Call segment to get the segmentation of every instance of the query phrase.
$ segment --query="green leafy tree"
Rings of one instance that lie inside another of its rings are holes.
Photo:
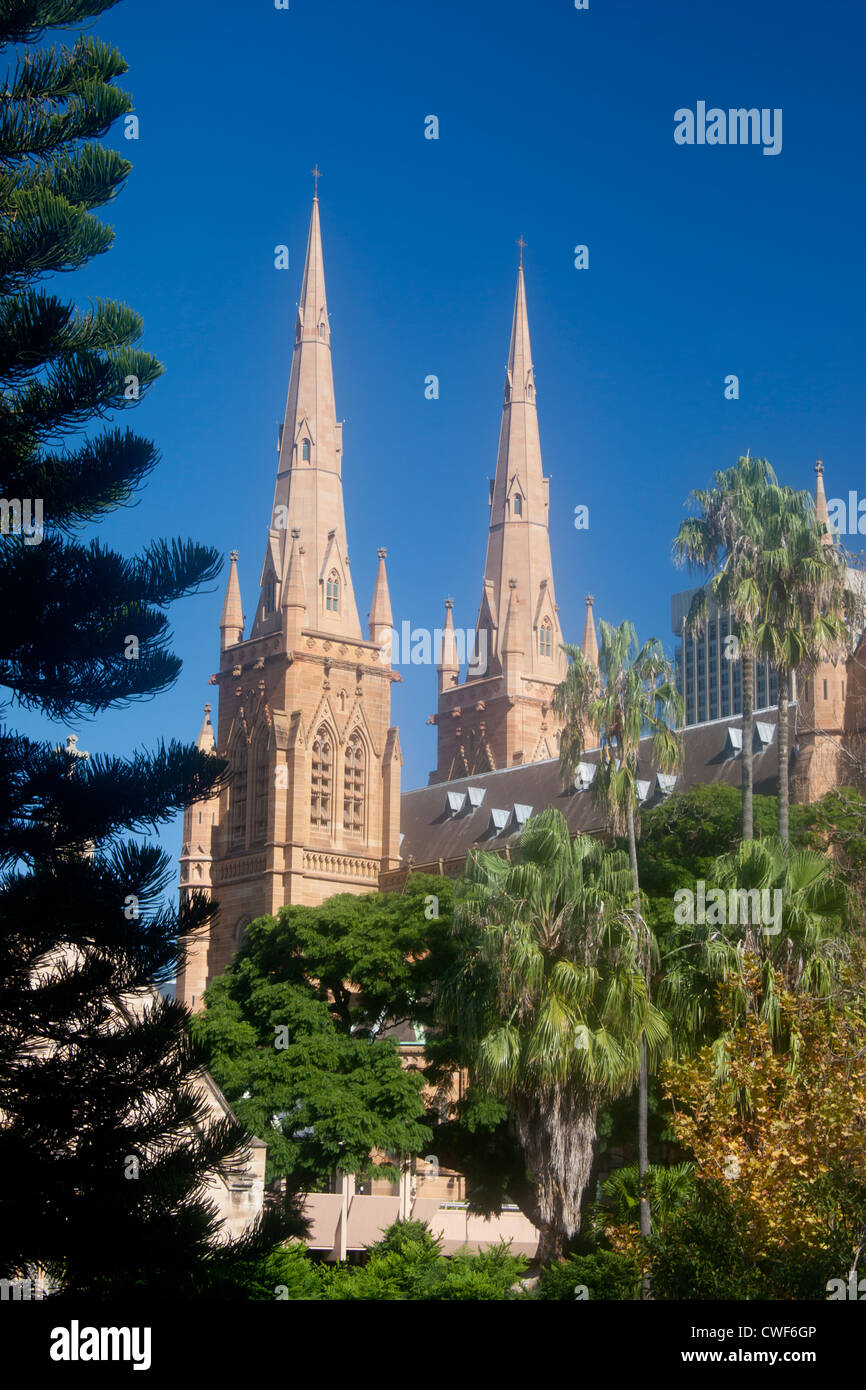
[[[866,923],[866,796],[852,787],[841,787],[828,793],[817,802],[792,807],[792,838],[797,846],[831,854],[849,893],[850,922],[855,925]]]
[[[151,842],[126,837],[151,830],[218,785],[225,764],[175,741],[150,753],[82,760],[15,732],[6,722],[0,731],[0,1164],[14,1179],[0,1189],[1,1275],[38,1265],[54,1269],[66,1294],[115,1295],[131,1288],[167,1298],[202,1294],[216,1270],[274,1240],[268,1223],[246,1242],[217,1245],[218,1220],[202,1188],[208,1175],[239,1160],[250,1135],[234,1121],[211,1125],[196,1085],[204,1060],[186,1037],[186,1011],[155,992],[177,969],[177,937],[207,923],[213,909],[196,895],[179,914],[161,904],[171,864]],[[109,248],[114,233],[93,213],[120,192],[130,164],[99,142],[132,101],[115,83],[127,68],[119,54],[93,38],[14,54],[9,46],[39,39],[45,29],[77,23],[105,10],[108,4],[13,0],[0,15],[0,43],[10,55],[0,106],[0,486],[5,508],[0,553],[0,677],[7,703],[30,706],[56,719],[102,710],[165,689],[181,666],[169,647],[167,605],[213,579],[220,569],[216,551],[189,541],[155,542],[130,560],[79,533],[130,500],[158,458],[152,442],[105,421],[142,400],[162,369],[139,345],[142,322],[128,307],[102,298],[85,313],[44,286],[47,276],[76,269]]]
[[[430,1141],[421,1094],[422,1071],[404,1067],[394,1034],[402,1025],[412,1040],[421,1041],[430,1022],[433,983],[454,951],[449,932],[451,881],[413,874],[403,894],[336,895],[318,907],[287,906],[274,918],[263,918],[252,924],[233,964],[205,992],[206,1009],[194,1019],[193,1034],[206,1047],[213,1074],[242,1119],[268,1142],[270,1176],[285,1177],[291,1191],[322,1188],[336,1169],[363,1176],[369,1174],[376,1153],[399,1157],[421,1152]]]
[[[631,877],[627,857],[586,836],[572,839],[562,814],[552,808],[529,821],[510,864],[493,853],[471,852],[454,911],[459,958],[439,990],[440,1018],[463,1042],[472,1077],[507,1105],[512,1129],[522,1149],[535,1198],[528,1213],[540,1228],[539,1260],[555,1259],[579,1226],[581,1200],[590,1174],[599,1106],[633,1086],[639,1072],[641,1039],[646,1036],[655,1051],[667,1037],[663,1020],[649,1000],[642,960],[639,929],[629,908]]]

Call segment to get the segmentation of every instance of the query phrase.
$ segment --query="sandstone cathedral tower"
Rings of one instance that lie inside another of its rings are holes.
[[[232,776],[219,797],[187,808],[184,818],[180,892],[203,887],[219,899],[219,915],[209,932],[187,943],[187,960],[177,979],[177,997],[199,1009],[206,984],[229,964],[247,923],[288,903],[316,904],[335,893],[375,891],[381,872],[398,866],[401,757],[398,735],[390,720],[391,669],[388,654],[392,617],[382,548],[365,639],[359,621],[349,564],[342,486],[342,427],[336,416],[318,201],[314,195],[284,421],[279,433],[277,479],[260,580],[260,592],[249,636],[246,632],[235,551],[232,556],[220,627],[220,670],[210,680],[217,687],[218,717],[214,731],[208,706],[198,744],[228,758]]]
[[[437,766],[429,781],[435,783],[557,757],[560,727],[552,712],[553,692],[564,677],[567,665],[555,593],[549,534],[549,482],[543,472],[523,268],[521,253],[506,374],[496,473],[490,485],[488,539],[481,600],[476,625],[475,658],[462,682],[450,599],[447,603],[440,663],[438,709],[429,721],[437,726]],[[591,602],[588,598],[584,650],[593,660],[597,652]]]

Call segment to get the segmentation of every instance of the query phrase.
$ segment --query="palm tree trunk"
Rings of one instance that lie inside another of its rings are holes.
[[[579,1231],[582,1199],[591,1174],[597,1127],[598,1104],[586,1095],[576,1094],[567,1087],[554,1086],[542,1089],[531,1097],[517,1100],[512,1115],[513,1130],[524,1152],[528,1171],[536,1191],[536,1221],[540,1234],[536,1261],[546,1264],[564,1255],[566,1242]]]
[[[788,673],[780,668],[778,675],[778,820],[779,837],[785,845],[789,844],[789,809],[790,799],[789,776],[789,708]]]
[[[564,1257],[565,1249],[563,1233],[555,1220],[545,1220],[544,1216],[539,1216],[537,1223],[539,1228],[539,1240],[534,1261],[539,1265],[546,1266]]]
[[[755,660],[753,654],[744,652],[741,659],[742,669],[743,737],[742,760],[742,840],[751,840],[754,834],[753,821],[753,749],[754,727],[754,692]]]
[[[641,1049],[638,1094],[638,1161],[640,1192],[640,1232],[642,1237],[650,1236],[651,1228],[649,1201],[645,1192],[646,1176],[648,1172],[648,1062],[646,1039],[641,1038]],[[640,888],[637,855],[634,806],[630,798],[627,810],[627,826],[629,854],[633,878],[636,912],[640,915]],[[650,970],[649,951],[645,948],[643,962],[648,991],[650,986]]]

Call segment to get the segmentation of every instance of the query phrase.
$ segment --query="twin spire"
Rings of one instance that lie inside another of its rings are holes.
[[[275,494],[251,638],[281,632],[292,642],[304,631],[363,641],[350,571],[342,488],[342,425],[336,414],[318,196],[314,194],[297,316],[285,413],[279,439]],[[480,649],[483,628],[490,672],[503,671],[506,657],[519,663],[523,675],[559,683],[564,660],[548,533],[548,481],[543,474],[521,243],[495,478],[491,487],[489,528],[482,599],[477,622]],[[236,555],[233,551],[220,626],[222,650],[244,641],[244,623]],[[366,639],[381,645],[393,623],[383,550],[381,550]],[[439,672],[441,689],[459,681],[452,606],[449,600]],[[595,628],[588,608],[584,645]]]
[[[477,621],[476,649],[488,651],[488,672],[503,673],[507,664],[518,665],[522,675],[559,682],[564,672],[563,640],[556,601],[549,537],[549,486],[543,472],[522,252],[524,244],[522,239],[506,372],[496,471],[490,494],[490,516],[482,595]],[[452,620],[450,607],[446,614],[446,637]],[[440,667],[440,693],[443,687],[444,655]]]
[[[363,640],[350,571],[342,485],[342,425],[336,414],[318,196],[313,201],[297,315],[286,406],[278,444],[278,464],[273,506],[260,580],[260,594],[250,634],[252,638],[280,632],[293,643],[304,630],[344,640]],[[244,627],[236,562],[237,554],[233,552],[221,624],[222,651],[244,639]],[[390,625],[390,606],[384,569],[385,552],[381,551],[370,622],[379,631]]]

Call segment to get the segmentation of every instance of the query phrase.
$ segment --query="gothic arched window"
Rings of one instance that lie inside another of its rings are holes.
[[[309,439],[304,439],[302,443],[302,461],[309,461],[311,456],[311,448]]]
[[[233,774],[230,786],[230,812],[229,816],[230,836],[230,847],[234,849],[244,847],[246,843],[247,801],[247,744],[242,735],[235,743],[234,752],[230,760],[233,768]]]
[[[331,805],[333,770],[333,740],[328,729],[323,725],[317,732],[312,745],[311,789],[311,823],[313,827],[329,829],[331,821]]]
[[[363,829],[363,819],[366,785],[366,751],[361,736],[355,732],[348,742],[345,753],[343,823],[344,830],[360,834]]]
[[[513,497],[513,515],[519,518],[522,514],[522,497],[518,494]]]
[[[552,643],[551,626],[549,620],[545,618],[539,630],[539,656],[550,659],[552,650]]]
[[[326,590],[326,611],[339,612],[339,579],[335,571],[332,572],[327,581]]]
[[[266,616],[275,610],[275,602],[276,584],[275,579],[272,577],[267,580],[264,588],[263,605],[263,616]]]

